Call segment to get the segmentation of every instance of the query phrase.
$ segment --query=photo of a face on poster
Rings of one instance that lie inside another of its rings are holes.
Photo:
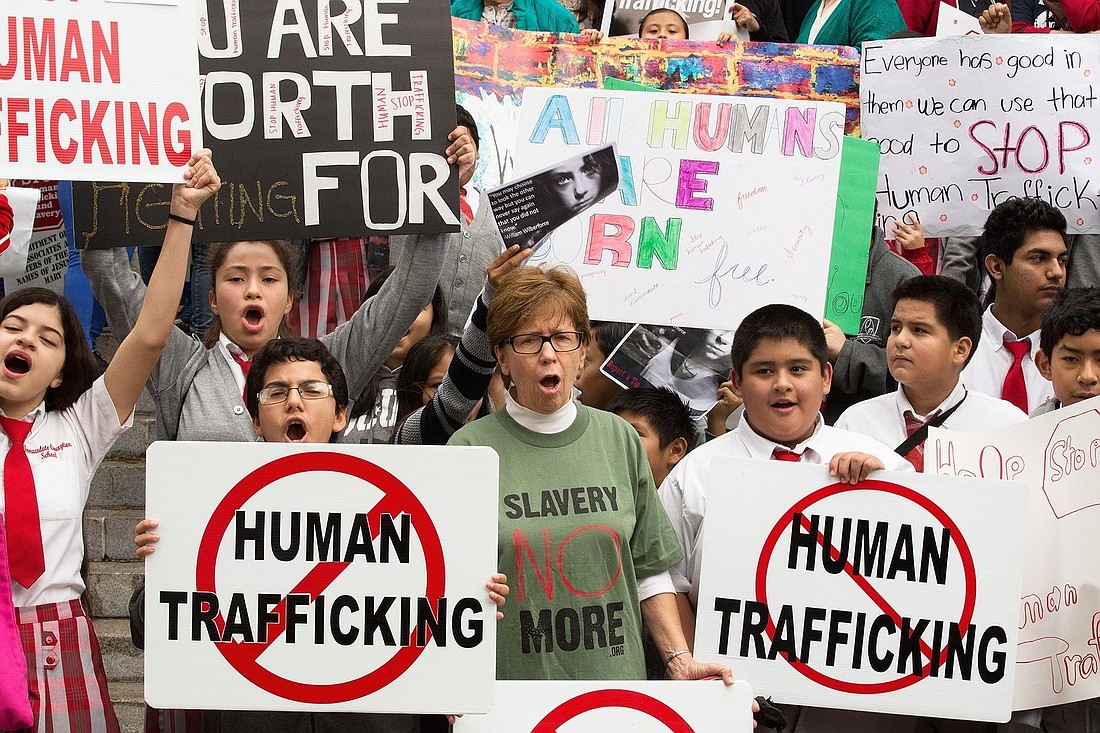
[[[628,333],[601,366],[601,371],[613,381],[626,388],[640,388],[667,387],[679,394],[687,403],[693,418],[697,418],[709,411],[717,402],[717,392],[721,385],[730,378],[730,352],[734,331],[679,328],[638,324]]]
[[[555,165],[487,192],[489,202],[497,228],[506,247],[518,244],[526,248],[538,246],[555,230],[617,190],[621,177],[618,157],[614,144],[567,159]]]

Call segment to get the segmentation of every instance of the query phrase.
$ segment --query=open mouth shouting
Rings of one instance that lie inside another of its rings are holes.
[[[547,396],[551,396],[557,394],[560,389],[563,381],[559,375],[551,374],[542,378],[539,382],[540,391]]]
[[[301,419],[293,418],[286,423],[284,434],[286,442],[295,443],[299,443],[306,442],[308,431],[307,427]]]
[[[12,351],[4,358],[3,365],[3,369],[5,376],[14,377],[20,377],[28,373],[31,368],[31,360],[29,354],[22,351]]]
[[[242,316],[242,324],[247,333],[254,334],[261,332],[263,328],[265,320],[265,313],[263,308],[259,305],[249,305],[244,310]]]

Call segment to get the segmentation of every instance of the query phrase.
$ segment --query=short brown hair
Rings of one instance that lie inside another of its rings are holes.
[[[288,293],[295,301],[298,296],[297,290],[299,267],[301,259],[300,248],[290,240],[257,240],[256,243],[266,244],[271,247],[287,274]],[[231,241],[229,242],[216,242],[208,245],[207,254],[207,265],[209,269],[212,292],[216,285],[217,272],[224,263],[231,249],[242,242]],[[204,345],[211,349],[219,340],[222,330],[219,314],[213,312],[211,324],[203,336]],[[279,338],[288,338],[295,335],[284,315],[279,328]]]
[[[586,294],[576,274],[566,266],[557,266],[549,269],[538,267],[521,267],[506,275],[493,297],[488,310],[487,323],[487,334],[492,345],[500,345],[509,337],[515,334],[520,327],[538,314],[548,311],[553,315],[571,320],[578,331],[582,333],[583,342],[587,343],[591,338],[591,327],[588,316]]]

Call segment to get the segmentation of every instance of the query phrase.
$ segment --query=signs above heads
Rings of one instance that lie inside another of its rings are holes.
[[[490,449],[471,448],[159,442],[150,448],[147,458],[148,516],[159,521],[160,544],[146,562],[146,699],[154,707],[180,708],[434,713],[483,712],[492,707],[495,672],[496,609],[484,586],[496,568],[497,457]]]
[[[710,470],[695,644],[697,659],[723,661],[778,702],[844,709],[1003,722],[1010,717],[1023,551],[1024,484],[956,479],[882,471],[855,485],[833,483],[826,467],[717,457]],[[730,564],[728,557],[759,558],[752,562]]]
[[[607,0],[606,7],[602,17],[601,29],[606,35],[619,36],[638,37],[641,22],[649,12],[670,7],[681,15],[688,22],[689,38],[694,39],[714,40],[721,30],[737,31],[736,25],[731,19],[729,12],[736,0],[702,0],[695,2],[673,2],[645,0]]]
[[[183,182],[183,172],[193,151],[202,147],[201,109],[199,103],[195,0],[182,0],[169,4],[111,2],[107,0],[56,2],[49,0],[22,0],[6,3],[8,41],[4,64],[0,65],[1,99],[4,124],[0,125],[0,149],[5,157],[0,167],[6,177],[72,180],[117,180]]]
[[[844,107],[838,103],[581,89],[528,88],[523,97],[515,162],[517,179],[599,145],[615,142],[622,174],[618,189],[555,230],[531,261],[570,265],[579,275],[588,295],[593,319],[733,330],[750,311],[772,302],[790,303],[820,317],[824,306],[844,129]]]
[[[979,235],[992,208],[1013,197],[1038,197],[1065,213],[1070,233],[1100,233],[1100,147],[1095,74],[1100,68],[1100,47],[1089,35],[1051,34],[1042,36],[994,35],[870,42],[862,46],[860,86],[863,137],[878,142],[883,154],[879,179],[878,210],[887,233],[906,212],[916,212],[927,236]]]
[[[748,682],[738,681],[730,688],[719,681],[700,682],[501,681],[497,685],[497,704],[488,715],[469,715],[456,720],[454,733],[556,733],[560,730],[575,733],[605,733],[609,731],[629,731],[635,733],[750,733],[753,727],[751,708],[753,693]]]
[[[1100,615],[1097,604],[1096,558],[1100,555],[1100,537],[1095,530],[1100,513],[1100,501],[1096,489],[1100,479],[1100,399],[1095,397],[1004,429],[976,432],[960,432],[931,428],[926,446],[926,471],[945,475],[1023,481],[1030,487],[1025,535],[1026,552],[1022,590],[1018,601],[1019,629],[1014,706],[1019,711],[1100,697]]]
[[[224,185],[199,211],[195,241],[337,237],[400,233],[457,231],[458,171],[446,161],[447,136],[455,127],[454,81],[448,5],[444,0],[332,4],[291,0],[228,0],[204,3],[198,24],[204,140],[212,152]],[[77,188],[77,245],[94,247],[160,243],[167,219],[170,190],[167,186],[97,182]],[[130,175],[100,181],[140,181],[149,179]]]

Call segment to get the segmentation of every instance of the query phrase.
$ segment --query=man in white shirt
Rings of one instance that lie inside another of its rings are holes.
[[[981,240],[983,263],[993,282],[994,301],[982,317],[982,336],[971,361],[962,374],[963,382],[972,390],[1008,400],[1028,414],[1053,395],[1052,388],[1035,367],[1034,358],[1038,347],[1040,318],[1064,286],[1068,253],[1065,242],[1066,220],[1052,205],[1038,199],[1021,198],[1008,200],[996,207],[988,217]]]

